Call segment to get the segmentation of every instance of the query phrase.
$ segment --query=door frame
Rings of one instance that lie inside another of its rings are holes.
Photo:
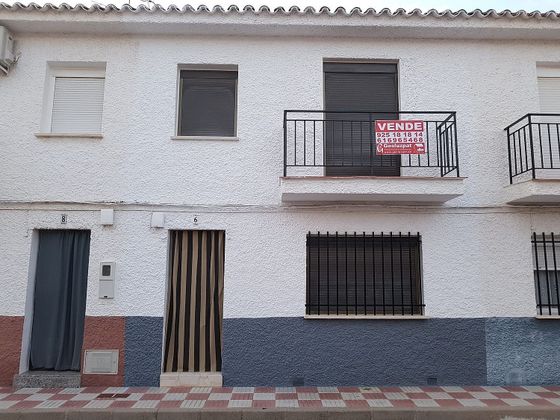
[[[228,235],[226,227],[221,227],[195,226],[186,226],[170,227],[166,229],[167,238],[166,243],[166,268],[163,309],[162,335],[161,350],[160,377],[160,387],[171,386],[223,386],[223,329],[221,342],[222,346],[222,370],[218,372],[164,372],[165,355],[167,312],[167,302],[170,283],[169,285],[171,231],[224,231],[224,273],[222,305],[222,324],[223,326],[224,315],[223,311],[225,298],[226,280],[226,260]],[[195,223],[198,223],[198,216],[194,216]]]
[[[394,64],[396,67],[396,75],[395,79],[396,83],[396,90],[395,94],[397,106],[397,113],[400,113],[401,108],[400,85],[400,77],[401,71],[399,59],[395,59],[349,58],[329,58],[323,57],[321,71],[322,71],[322,75],[321,79],[322,85],[323,106],[322,107],[325,115],[327,113],[326,94],[326,79],[325,64],[385,64]],[[325,137],[323,148],[323,159],[326,159],[327,155],[327,148],[326,139]],[[402,176],[401,156],[398,154],[399,172]],[[328,176],[326,162],[324,162],[323,171],[323,176]],[[376,176],[371,174],[370,174],[370,176]]]
[[[22,338],[19,368],[19,374],[29,371],[30,346],[31,342],[31,333],[33,320],[35,283],[37,259],[38,255],[39,235],[39,229],[33,229],[31,235],[31,241],[27,285],[22,334]]]
[[[19,366],[19,374],[29,372],[32,329],[34,312],[34,305],[35,285],[39,243],[39,231],[54,231],[77,230],[85,231],[90,233],[90,247],[92,240],[92,229],[88,227],[68,227],[62,228],[58,227],[36,227],[31,229],[31,235],[26,294],[24,310],[24,318],[22,332]],[[90,282],[89,283],[90,271],[88,266],[88,275],[87,288],[89,288]],[[80,373],[82,370],[82,361],[80,364]],[[87,309],[87,292],[86,294],[86,311]],[[91,256],[91,246],[88,258]],[[90,259],[87,266],[92,264]]]

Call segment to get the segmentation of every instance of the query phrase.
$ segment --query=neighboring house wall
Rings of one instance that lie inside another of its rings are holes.
[[[523,114],[538,111],[536,62],[560,62],[560,50],[555,42],[296,38],[140,36],[99,37],[22,35],[17,38],[22,58],[7,78],[0,79],[3,100],[0,104],[1,179],[0,198],[1,321],[8,337],[19,345],[25,308],[33,230],[43,228],[91,228],[91,245],[84,348],[119,348],[121,365],[117,377],[98,375],[86,378],[88,384],[156,385],[159,380],[167,265],[168,229],[215,229],[226,230],[224,306],[224,382],[231,385],[348,384],[465,384],[514,382],[518,372],[527,384],[558,381],[557,321],[536,321],[530,233],[559,231],[560,215],[556,209],[506,207],[508,178],[507,144],[503,128]],[[398,60],[401,110],[456,110],[461,175],[467,177],[465,195],[437,208],[343,205],[292,207],[281,204],[279,178],[282,174],[283,154],[282,118],[284,109],[323,109],[323,59]],[[420,232],[422,239],[424,298],[428,320],[305,320],[305,242],[307,232]],[[238,141],[174,141],[178,64],[233,64],[238,66]],[[47,62],[106,62],[103,139],[36,138],[41,119]],[[116,290],[114,300],[98,300],[99,262],[116,261]],[[114,226],[99,225],[99,209],[115,208]],[[102,339],[103,322],[93,317],[107,317],[107,325],[117,325],[118,338]],[[160,211],[166,214],[165,229],[150,228],[151,212]],[[16,364],[9,361],[11,368],[1,368],[0,382],[7,384]],[[60,214],[68,214],[68,225],[60,225]]]

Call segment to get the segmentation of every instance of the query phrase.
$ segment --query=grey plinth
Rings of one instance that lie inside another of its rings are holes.
[[[76,388],[80,387],[81,376],[79,372],[67,371],[29,371],[15,376],[14,377],[13,385],[14,389],[29,388]]]

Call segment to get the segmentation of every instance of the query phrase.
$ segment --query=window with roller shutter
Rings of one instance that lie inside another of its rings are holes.
[[[40,125],[40,132],[36,133],[36,137],[48,137],[103,138],[103,114],[105,90],[105,82],[106,62],[48,62],[43,101],[43,109]]]
[[[236,137],[237,75],[237,71],[205,70],[180,70],[178,130],[178,136],[193,137]]]
[[[538,77],[538,84],[540,108],[540,112],[545,113],[560,113],[560,73],[557,77]]]
[[[86,77],[55,77],[51,124],[51,133],[102,133],[102,120],[105,78]]]

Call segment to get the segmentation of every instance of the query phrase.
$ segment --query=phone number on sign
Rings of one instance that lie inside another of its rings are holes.
[[[412,142],[420,141],[424,141],[424,132],[376,132],[376,138],[378,142],[387,140],[388,141]]]

